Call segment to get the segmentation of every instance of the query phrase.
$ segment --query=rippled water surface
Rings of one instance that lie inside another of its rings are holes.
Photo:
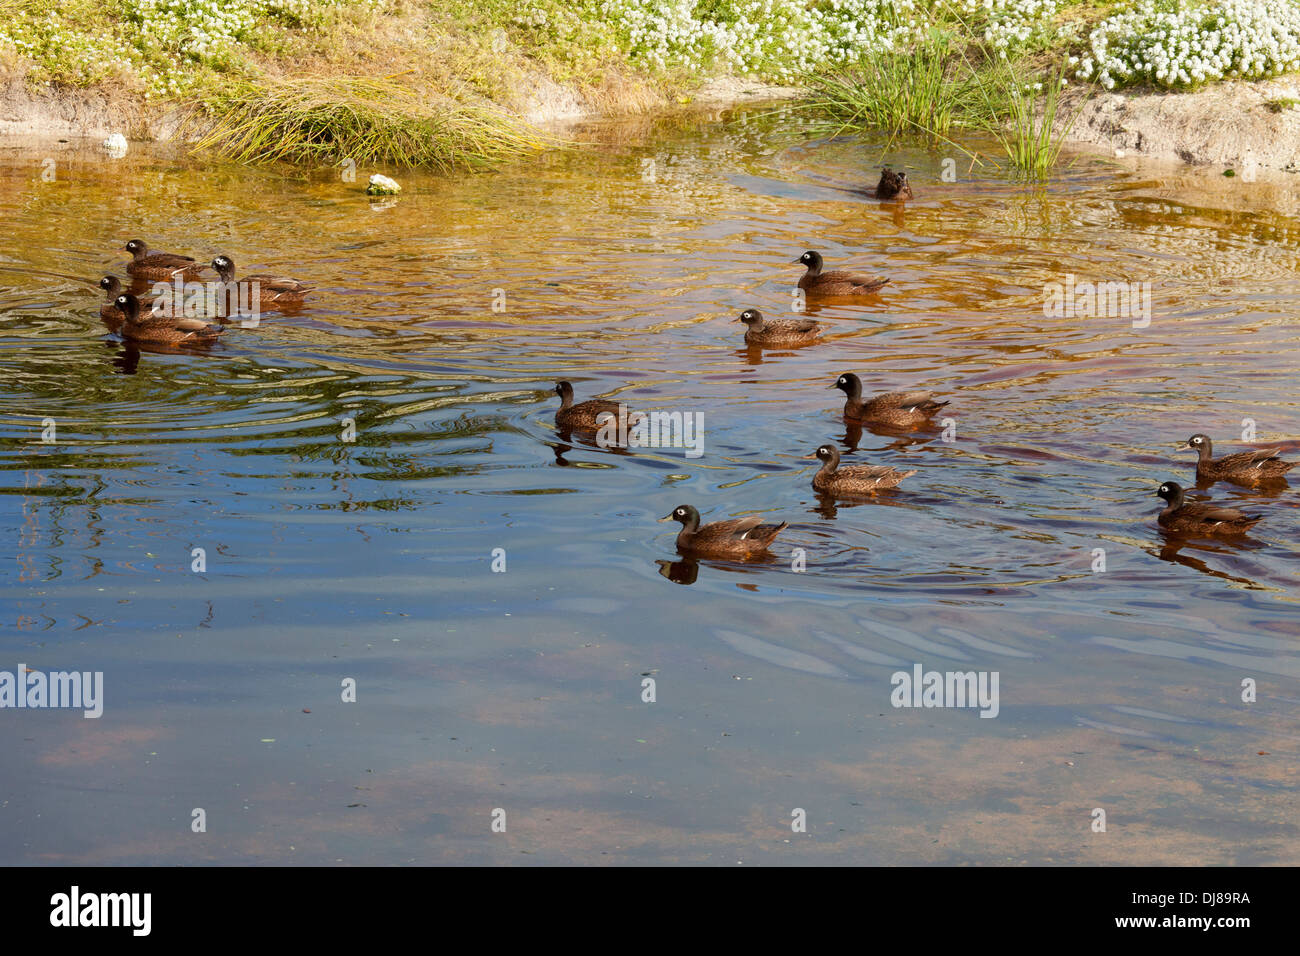
[[[0,862],[11,863],[1206,863],[1299,863],[1296,756],[1300,737],[1300,514],[1293,488],[1250,491],[1223,484],[1196,491],[1267,515],[1247,539],[1215,542],[1169,540],[1155,526],[1160,481],[1194,484],[1190,455],[1172,449],[1197,430],[1235,450],[1249,418],[1257,438],[1299,457],[1300,228],[1293,180],[1246,182],[1123,167],[1083,156],[1045,188],[959,157],[956,183],[942,183],[943,152],[894,150],[918,191],[906,206],[866,198],[884,143],[822,134],[792,118],[745,112],[581,129],[582,145],[497,174],[447,179],[405,174],[400,198],[372,202],[334,174],[288,176],[136,151],[116,162],[73,144],[0,153],[1,669],[103,671],[105,713],[0,709]],[[303,309],[228,330],[208,352],[128,350],[99,323],[97,278],[124,266],[123,243],[136,235],[163,249],[296,276],[316,288]],[[803,249],[893,280],[880,296],[813,310],[830,328],[821,344],[793,350],[746,350],[735,316],[749,306],[786,318]],[[616,453],[555,434],[556,379],[639,408],[701,414],[704,455],[663,448]],[[712,519],[751,514],[788,522],[769,563],[681,562],[662,516],[685,502]],[[951,427],[911,434],[848,433],[829,384],[851,370],[873,391],[926,386],[944,393]],[[891,674],[919,662],[925,669],[998,672],[1001,710],[892,708]],[[1043,285],[1067,278],[1151,282],[1151,325],[1120,317],[1043,317]],[[828,440],[859,461],[918,470],[898,491],[864,502],[818,500],[804,456]],[[791,832],[793,808],[807,810],[808,833]],[[207,833],[191,832],[193,809],[206,811]],[[1094,808],[1107,811],[1107,833],[1092,832]]]

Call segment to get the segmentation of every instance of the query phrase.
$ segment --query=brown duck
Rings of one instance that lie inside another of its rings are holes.
[[[814,343],[825,327],[811,319],[767,320],[757,309],[747,309],[735,320],[746,324],[745,341],[748,345],[774,347],[806,345]]]
[[[223,329],[219,326],[210,325],[201,319],[166,315],[142,310],[140,300],[129,292],[117,296],[116,304],[126,318],[120,331],[123,338],[138,342],[175,345],[209,345],[216,341]]]
[[[1227,455],[1217,459],[1213,458],[1212,444],[1210,438],[1203,434],[1194,434],[1183,446],[1178,446],[1180,450],[1190,449],[1198,451],[1199,455],[1196,470],[1197,480],[1205,482],[1226,481],[1247,486],[1282,480],[1288,471],[1296,466],[1297,462],[1287,462],[1280,458],[1275,449],[1260,449]]]
[[[912,199],[913,195],[906,172],[896,172],[886,167],[882,172],[881,178],[875,190],[875,197],[881,199]]]
[[[260,306],[264,308],[301,304],[307,292],[311,291],[309,287],[295,279],[259,274],[244,277],[238,281],[246,284],[257,283]],[[211,265],[218,274],[222,283],[235,283],[235,264],[229,256],[220,255],[212,260]]]
[[[696,556],[745,559],[763,555],[776,536],[789,525],[785,522],[778,524],[763,524],[760,516],[714,522],[701,526],[699,513],[695,507],[682,504],[658,521],[676,520],[684,526],[676,538],[676,546],[679,552]]]
[[[623,403],[602,399],[594,399],[575,404],[573,387],[569,381],[559,381],[553,390],[560,396],[562,403],[555,416],[557,428],[562,432],[576,431],[585,432],[595,432],[605,426],[607,416],[612,415],[616,421],[620,414],[627,415],[627,424],[630,429],[645,417],[640,413],[630,412]]]
[[[132,239],[125,246],[126,251],[132,254],[133,260],[125,266],[128,274],[138,279],[169,280],[179,274],[186,279],[197,279],[204,267],[191,257],[159,252],[151,252],[144,240]]]
[[[888,278],[875,278],[838,270],[827,272],[822,271],[824,263],[820,254],[811,250],[805,252],[796,263],[805,265],[807,270],[804,276],[799,279],[798,287],[809,294],[836,296],[864,295],[874,293],[890,281]]]
[[[102,277],[97,285],[106,292],[106,301],[100,305],[100,316],[111,333],[119,333],[125,320],[125,315],[118,306],[116,301],[123,289],[121,282],[116,276],[110,274]],[[143,311],[152,311],[157,297],[151,296],[139,296],[138,300]]]
[[[1208,535],[1237,535],[1245,533],[1264,516],[1259,514],[1248,514],[1237,509],[1219,506],[1209,502],[1186,502],[1183,488],[1177,482],[1166,482],[1159,487],[1156,494],[1167,502],[1167,506],[1158,514],[1158,523],[1162,528],[1174,532]]]
[[[835,446],[827,444],[819,447],[814,454],[806,457],[821,460],[822,466],[812,479],[812,487],[817,493],[839,496],[872,495],[878,491],[894,488],[904,479],[915,474],[915,470],[900,472],[889,466],[855,465],[839,469],[840,453]]]
[[[862,397],[862,383],[855,373],[843,373],[830,387],[844,391],[847,396],[843,411],[844,417],[852,421],[884,424],[901,427],[915,426],[927,423],[931,417],[950,402],[933,400],[934,392],[926,390],[884,393],[865,400]]]

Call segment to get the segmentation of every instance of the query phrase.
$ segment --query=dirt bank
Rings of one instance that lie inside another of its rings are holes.
[[[1139,91],[1116,93],[1099,91],[1083,106],[1068,137],[1073,142],[1102,148],[1113,155],[1137,155],[1157,160],[1200,166],[1213,165],[1248,175],[1252,166],[1261,170],[1300,171],[1300,78],[1292,76],[1261,82],[1225,81],[1194,92],[1175,93]],[[1077,91],[1071,105],[1076,105],[1083,96]]]

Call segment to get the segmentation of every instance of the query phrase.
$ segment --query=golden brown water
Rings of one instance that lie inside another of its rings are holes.
[[[404,173],[397,199],[371,202],[328,170],[300,178],[136,151],[118,162],[72,144],[0,155],[0,287],[5,559],[1,669],[104,671],[105,713],[2,709],[0,862],[157,862],[1300,862],[1294,820],[1300,662],[1300,522],[1293,488],[1257,493],[1223,484],[1199,492],[1267,516],[1240,542],[1176,542],[1155,527],[1160,481],[1193,485],[1191,455],[1172,448],[1200,430],[1234,451],[1250,418],[1259,443],[1296,450],[1300,223],[1290,181],[1244,183],[1082,159],[1043,188],[957,157],[957,182],[941,182],[945,153],[902,149],[918,198],[902,207],[864,197],[883,146],[754,112],[583,129],[586,146],[495,174],[447,180]],[[123,266],[122,244],[135,237],[207,260],[225,251],[245,270],[291,274],[317,288],[305,309],[227,332],[207,353],[136,352],[103,332],[96,279]],[[653,448],[620,455],[555,436],[555,380],[641,408],[703,415],[703,456]],[[831,329],[818,346],[765,352],[744,349],[736,314],[748,306],[788,318],[802,250],[893,280],[880,297],[814,310]],[[682,563],[662,514],[691,502],[710,519],[753,513],[789,522],[768,564]],[[831,382],[855,370],[870,391],[929,386],[949,401],[950,433],[848,436]],[[1001,712],[890,707],[891,673],[920,661],[926,669],[998,671]],[[867,503],[818,501],[803,455],[842,438],[847,460],[919,470],[899,491]],[[1071,277],[1151,284],[1151,318],[1044,316],[1044,287]],[[808,834],[790,833],[791,808],[808,809]],[[192,808],[206,808],[210,833],[190,833]],[[508,811],[507,833],[489,832],[494,807]],[[1108,833],[1091,832],[1093,808],[1107,809]],[[657,702],[641,702],[645,675],[657,680]],[[1256,703],[1241,701],[1243,678],[1258,683]],[[357,681],[356,703],[340,701],[344,679]]]

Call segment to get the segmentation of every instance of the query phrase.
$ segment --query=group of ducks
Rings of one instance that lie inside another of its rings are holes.
[[[106,275],[99,282],[107,297],[99,312],[109,330],[129,341],[162,345],[207,345],[216,341],[223,327],[190,314],[170,297],[143,295],[151,282],[200,281],[206,267],[191,257],[150,250],[143,240],[133,239],[124,246],[132,257],[125,270],[134,282],[128,292],[116,276]],[[676,540],[677,550],[688,557],[759,558],[788,523],[765,523],[757,516],[702,524],[697,508],[681,504],[660,521],[677,520],[682,526]],[[928,429],[935,414],[949,404],[927,390],[897,391],[864,398],[860,377],[846,371],[830,386],[846,393],[842,417],[853,427],[867,426],[902,431]],[[1156,494],[1166,502],[1157,523],[1171,532],[1201,536],[1244,534],[1264,516],[1206,502],[1188,501],[1183,487],[1172,481],[1161,484]],[[1198,451],[1196,478],[1203,484],[1226,481],[1249,487],[1281,482],[1296,463],[1281,460],[1273,449],[1261,449],[1214,458],[1210,438],[1197,433],[1179,448]],[[822,462],[811,483],[818,495],[840,498],[866,497],[894,487],[917,472],[898,470],[886,465],[840,465],[841,453],[834,444],[822,444],[809,458]],[[890,280],[841,270],[826,271],[822,255],[810,249],[795,261],[807,270],[797,283],[806,298],[853,299],[878,293]],[[555,416],[558,431],[566,438],[575,433],[591,437],[613,419],[627,415],[627,426],[635,425],[640,415],[628,415],[622,404],[600,398],[575,404],[572,384],[563,380],[554,387],[562,402]],[[825,326],[810,319],[768,320],[756,309],[745,309],[736,321],[746,324],[745,343],[753,347],[796,347],[815,343]],[[244,294],[235,300],[250,305],[254,289],[259,309],[283,310],[300,305],[310,289],[295,279],[255,274],[238,280]],[[882,199],[913,199],[906,173],[885,169],[873,195]],[[218,255],[209,263],[223,289],[230,290],[236,283],[234,262],[228,255]],[[231,312],[220,308],[216,314],[220,319]]]
[[[133,282],[128,292],[116,275],[105,275],[98,283],[107,296],[100,308],[100,316],[110,331],[131,342],[175,346],[205,346],[215,342],[223,330],[223,325],[210,323],[204,318],[186,313],[194,310],[169,292],[157,295],[145,295],[152,283],[198,282],[203,280],[206,267],[191,257],[151,250],[143,240],[131,239],[124,248],[132,257],[125,269]],[[218,289],[228,294],[213,296],[216,305],[215,317],[222,318],[235,313],[234,303],[252,309],[255,299],[258,310],[281,310],[300,305],[310,289],[298,280],[268,275],[252,275],[236,280],[235,262],[225,254],[214,257],[210,264],[217,277]]]
[[[681,523],[675,546],[684,556],[743,560],[764,557],[773,541],[789,523],[765,523],[758,515],[703,524],[698,509],[684,503],[659,520]],[[843,417],[851,427],[871,426],[897,432],[930,428],[935,414],[949,404],[927,390],[897,391],[864,398],[862,382],[856,374],[845,372],[830,386],[846,393]],[[1282,482],[1296,463],[1282,460],[1273,449],[1260,449],[1214,458],[1210,438],[1198,433],[1178,448],[1198,452],[1196,478],[1201,485],[1224,481],[1254,488]],[[1264,517],[1208,502],[1190,501],[1180,484],[1171,481],[1161,484],[1155,493],[1167,503],[1157,518],[1159,526],[1173,533],[1195,536],[1241,535]],[[901,471],[887,465],[840,465],[841,453],[835,445],[825,443],[805,458],[820,460],[821,466],[811,479],[815,493],[835,498],[864,498],[897,486],[916,471]],[[576,433],[590,438],[609,422],[625,416],[629,428],[641,417],[616,401],[598,399],[575,403],[572,384],[563,380],[554,387],[562,402],[555,416],[557,430],[565,439]],[[860,297],[877,293],[889,280],[837,270],[826,272],[821,254],[810,250],[795,261],[807,268],[798,285],[806,296],[824,298]],[[824,326],[810,319],[768,320],[756,309],[745,309],[736,320],[746,325],[746,345],[761,347],[795,347],[815,343]],[[885,169],[875,195],[883,198],[913,198],[905,174]]]

